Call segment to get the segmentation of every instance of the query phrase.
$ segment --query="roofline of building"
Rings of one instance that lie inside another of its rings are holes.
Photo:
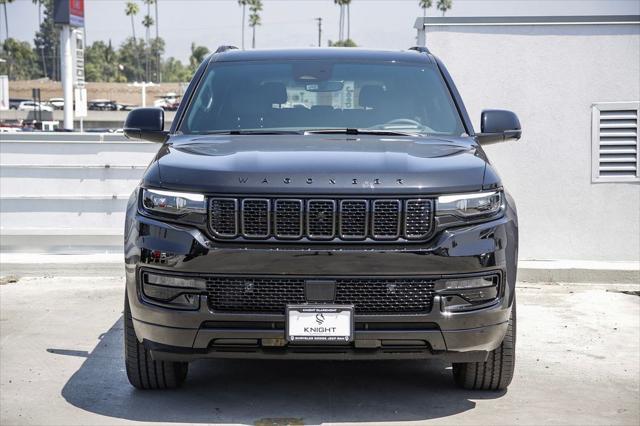
[[[498,16],[476,17],[417,17],[414,27],[420,30],[427,26],[507,26],[530,25],[617,25],[640,24],[640,15],[587,15],[583,16]]]

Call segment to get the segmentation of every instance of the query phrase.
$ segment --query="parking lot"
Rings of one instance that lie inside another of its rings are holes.
[[[637,285],[520,283],[518,296],[518,348],[516,378],[507,393],[461,391],[453,386],[449,365],[418,361],[380,362],[203,361],[192,364],[185,387],[171,392],[140,392],[129,386],[123,368],[122,325],[123,281],[120,277],[28,277],[0,286],[1,312],[0,423],[4,425],[27,424],[116,424],[142,422],[215,424],[234,423],[266,425],[338,423],[451,424],[606,424],[637,425],[640,421],[640,300]]]

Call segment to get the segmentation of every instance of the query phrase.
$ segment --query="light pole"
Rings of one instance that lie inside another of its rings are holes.
[[[318,47],[321,47],[322,35],[322,18],[320,17],[316,18],[315,18],[318,23]]]
[[[146,107],[146,88],[148,87],[152,87],[156,86],[156,84],[152,82],[135,82],[131,84],[128,84],[129,87],[140,87],[141,89],[141,95],[142,107]]]

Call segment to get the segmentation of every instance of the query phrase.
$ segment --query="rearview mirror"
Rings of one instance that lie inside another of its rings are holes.
[[[164,111],[160,108],[136,108],[127,115],[124,126],[124,133],[127,138],[134,139],[139,139],[154,142],[164,143],[168,137],[168,132],[164,130]]]
[[[518,118],[515,113],[505,110],[484,110],[481,115],[481,133],[476,134],[477,140],[481,145],[485,145],[502,142],[509,140],[519,140],[522,134],[521,126]]]
[[[343,90],[344,84],[340,81],[323,81],[325,82],[312,83],[305,85],[306,91],[313,92],[337,92]]]

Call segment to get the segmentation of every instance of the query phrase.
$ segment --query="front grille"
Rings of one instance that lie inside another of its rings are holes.
[[[434,280],[417,278],[398,279],[356,278],[337,278],[335,282],[335,300],[329,303],[354,305],[356,314],[369,314],[424,313],[431,310],[434,294]],[[222,312],[240,312],[285,313],[287,304],[301,304],[307,302],[305,295],[305,280],[296,278],[226,277],[207,278],[208,303],[211,309]]]
[[[403,239],[410,240],[425,240],[430,236],[433,226],[433,200],[429,199],[311,199],[289,198],[210,198],[209,203],[209,227],[213,237],[221,240],[244,239],[260,239],[329,241],[333,240],[358,241],[368,240],[391,241]]]

